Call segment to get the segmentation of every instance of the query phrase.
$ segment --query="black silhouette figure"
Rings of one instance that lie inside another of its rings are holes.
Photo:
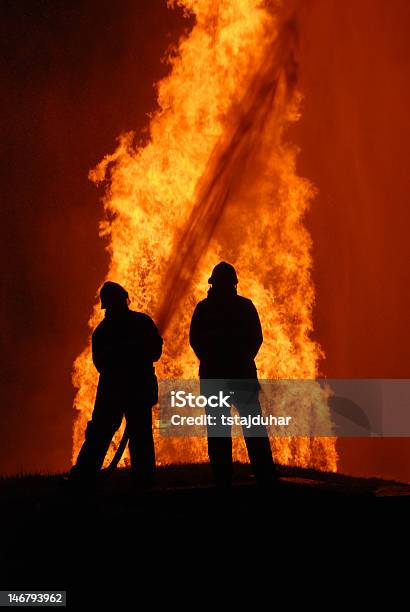
[[[190,332],[190,343],[200,362],[201,393],[207,396],[218,393],[221,388],[233,390],[232,401],[241,416],[251,417],[261,415],[261,408],[259,400],[259,384],[254,360],[263,341],[262,329],[257,311],[251,300],[237,294],[237,275],[233,266],[225,262],[220,262],[214,269],[208,281],[211,285],[207,298],[197,304],[192,318]],[[218,428],[208,426],[208,452],[216,486],[229,487],[232,477],[232,448],[231,427],[222,424],[221,415],[230,416],[230,408],[214,408],[206,407],[207,414],[218,417]],[[262,424],[246,430],[245,439],[251,466],[258,483],[262,485],[269,485],[275,482],[276,473],[266,429]]]
[[[158,387],[153,363],[161,357],[163,342],[152,319],[145,314],[130,310],[128,292],[120,285],[113,282],[106,282],[100,292],[101,308],[106,310],[105,317],[92,334],[92,352],[94,364],[100,374],[92,418],[87,425],[84,443],[78,456],[76,464],[71,471],[71,477],[88,478],[96,476],[102,465],[110,443],[125,414],[129,438],[129,446],[132,472],[141,483],[149,484],[153,481],[155,473],[155,454],[152,430],[152,408],[158,400]]]

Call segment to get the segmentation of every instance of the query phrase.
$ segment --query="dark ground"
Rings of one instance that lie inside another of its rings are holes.
[[[68,601],[85,596],[83,588],[86,584],[89,601],[95,601],[95,588],[111,591],[119,583],[131,585],[142,579],[141,567],[152,577],[162,573],[169,574],[168,563],[189,546],[182,573],[195,562],[205,548],[211,549],[217,561],[236,547],[281,535],[285,532],[312,529],[313,534],[319,515],[335,516],[334,511],[343,507],[344,518],[356,511],[362,501],[391,496],[410,499],[410,485],[376,479],[363,479],[294,468],[281,468],[281,480],[277,491],[269,494],[257,490],[248,465],[235,464],[235,484],[228,494],[217,493],[211,486],[210,472],[208,464],[170,466],[160,468],[156,487],[149,491],[139,491],[133,488],[128,470],[119,470],[99,483],[95,490],[73,491],[60,475],[5,478],[0,480],[2,534],[1,539],[1,589],[64,589],[68,591]],[[317,513],[315,501],[320,503],[320,514]],[[372,503],[366,515],[375,511]],[[332,527],[339,529],[336,518]],[[311,515],[317,518],[312,524]]]

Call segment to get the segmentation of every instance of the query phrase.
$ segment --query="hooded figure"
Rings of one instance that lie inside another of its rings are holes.
[[[221,261],[214,269],[208,281],[211,285],[207,298],[198,303],[193,314],[190,330],[190,343],[200,363],[199,372],[201,383],[201,393],[206,396],[217,395],[219,391],[229,391],[232,395],[232,401],[241,416],[253,417],[261,415],[261,410],[255,358],[263,341],[262,329],[257,311],[251,300],[237,294],[238,280],[234,266]],[[230,408],[206,408],[207,414],[217,419],[218,426],[208,426],[208,452],[216,486],[225,487],[231,485],[232,471],[232,448],[231,429],[221,417],[230,416]],[[266,429],[263,425],[256,425],[247,430],[245,440],[251,465],[258,483],[264,485],[274,483],[275,470]]]
[[[155,473],[155,455],[152,428],[152,408],[158,401],[158,387],[153,363],[161,357],[163,342],[153,321],[148,315],[130,310],[128,293],[121,285],[109,281],[104,284],[100,292],[101,308],[105,310],[105,317],[92,334],[92,350],[93,362],[100,375],[92,418],[87,425],[85,440],[71,473],[73,477],[94,477],[101,467],[113,436],[119,427],[124,415],[127,423],[132,470],[139,480],[145,483],[152,481]]]

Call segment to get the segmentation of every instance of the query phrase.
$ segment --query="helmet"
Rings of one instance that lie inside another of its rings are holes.
[[[231,264],[225,262],[221,262],[215,266],[209,279],[208,280],[208,284],[219,284],[230,285],[235,286],[238,282],[238,280],[235,269]]]
[[[100,291],[101,307],[103,310],[112,306],[121,305],[128,302],[129,297],[127,292],[120,284],[110,281],[106,281]]]

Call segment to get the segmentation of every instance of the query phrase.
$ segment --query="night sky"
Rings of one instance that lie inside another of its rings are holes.
[[[70,464],[73,390],[71,383],[72,362],[88,341],[87,320],[108,264],[104,240],[98,237],[102,193],[87,178],[88,170],[115,147],[115,138],[124,130],[142,131],[156,105],[153,85],[169,68],[159,60],[190,24],[181,11],[167,10],[165,1],[155,0],[70,0],[3,0],[0,6],[2,111],[1,115],[2,277],[2,401],[0,415],[0,473],[65,470]],[[409,308],[410,304],[409,178],[410,106],[410,3],[406,0],[362,0],[346,3],[335,0],[305,0],[300,18],[300,86],[305,96],[302,119],[288,135],[301,149],[298,172],[312,180],[320,191],[306,219],[313,238],[317,303],[314,314],[315,334],[328,357],[321,364],[322,373],[329,377],[375,377],[410,378]],[[410,480],[410,441],[396,439],[340,442],[341,471],[388,476]]]

